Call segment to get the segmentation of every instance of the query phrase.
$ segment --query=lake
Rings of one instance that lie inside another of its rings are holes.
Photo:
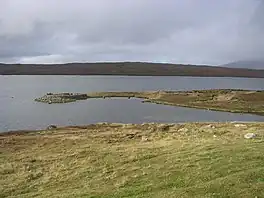
[[[212,78],[190,77],[161,77],[157,76],[153,77],[101,76],[0,76],[0,132],[14,130],[37,129],[43,129],[52,124],[61,126],[74,125],[84,125],[92,123],[101,122],[141,123],[146,122],[169,122],[210,121],[264,121],[264,116],[251,115],[247,114],[236,114],[224,112],[219,112],[161,105],[147,103],[143,103],[138,99],[92,99],[84,101],[79,101],[75,103],[61,104],[44,104],[35,102],[34,99],[43,95],[49,92],[79,92],[84,93],[98,91],[137,91],[160,90],[182,90],[205,89],[221,89],[226,88],[239,89],[264,90],[264,79],[228,78]]]

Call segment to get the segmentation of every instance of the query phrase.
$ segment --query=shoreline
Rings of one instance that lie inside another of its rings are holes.
[[[264,77],[264,76],[241,76],[223,75],[208,75],[210,76],[202,75],[188,75],[172,74],[168,74],[164,75],[160,74],[148,74],[150,75],[144,74],[140,75],[140,74],[135,75],[133,74],[121,74],[123,73],[117,74],[102,74],[98,73],[94,74],[58,74],[54,73],[48,74],[40,74],[36,73],[36,74],[27,73],[25,74],[0,74],[0,76],[77,76],[75,77],[82,76],[105,76],[112,77],[110,76],[123,77],[181,77],[208,78],[229,78],[254,79],[263,79]]]
[[[52,93],[49,93],[39,98],[36,98],[35,101],[45,103],[51,104],[56,103],[64,103],[75,102],[79,100],[88,100],[92,98],[104,98],[102,99],[111,98],[136,98],[143,99],[142,103],[143,102],[147,102],[166,105],[192,108],[226,112],[234,113],[253,114],[263,116],[264,114],[264,90],[251,90],[229,89],[212,89],[208,90],[203,90],[181,91],[154,91],[132,92],[95,92],[86,94],[76,93],[60,93],[56,94]]]
[[[12,136],[13,135],[18,136],[30,134],[38,132],[40,133],[44,133],[48,131],[51,132],[63,130],[81,129],[96,128],[116,126],[124,126],[122,127],[131,126],[135,126],[140,128],[140,126],[148,125],[153,126],[174,126],[195,125],[201,126],[206,125],[212,125],[210,124],[217,125],[229,125],[242,124],[246,125],[255,124],[264,124],[264,121],[226,121],[220,122],[206,121],[200,122],[196,121],[198,122],[190,122],[172,123],[152,122],[132,123],[122,123],[100,122],[84,125],[68,125],[64,126],[56,125],[51,125],[57,127],[53,129],[48,129],[49,127],[41,129],[33,129],[13,130],[0,132],[0,137],[8,136]]]

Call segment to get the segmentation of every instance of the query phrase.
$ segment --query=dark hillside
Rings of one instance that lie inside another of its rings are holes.
[[[123,75],[146,76],[190,76],[213,77],[239,77],[260,78],[264,78],[264,70],[243,69],[239,68],[230,68],[211,66],[205,66],[185,65],[154,63],[128,62],[119,62],[115,63],[78,63],[56,64],[49,65],[31,64],[4,64],[0,65],[0,75]]]

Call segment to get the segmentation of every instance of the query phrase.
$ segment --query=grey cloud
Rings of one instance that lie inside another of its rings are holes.
[[[49,32],[48,28],[45,27],[45,24],[38,23],[33,26],[33,30],[29,33],[27,34],[23,34],[14,36],[5,35],[0,36],[0,58],[14,57],[31,56],[36,56],[45,55],[49,54],[53,52],[52,33]]]
[[[264,40],[262,36],[264,32],[264,2],[259,0],[169,0],[96,0],[59,0],[55,1],[49,0],[0,0],[0,61],[10,62],[14,61],[21,62],[60,62],[83,61],[146,61],[203,64],[220,64],[231,61],[247,59],[258,59],[263,57],[264,49]]]
[[[177,9],[177,4],[170,1],[152,1],[152,3],[147,3],[140,5],[130,7],[125,5],[111,8],[114,10],[111,12],[103,13],[98,16],[99,18],[103,19],[103,22],[98,24],[94,24],[94,26],[86,26],[84,30],[80,35],[81,41],[92,42],[109,42],[121,44],[125,43],[144,44],[148,44],[160,39],[169,37],[173,32],[181,30],[196,24],[194,23],[187,13],[182,12],[178,7]],[[135,4],[140,4],[137,0]],[[123,4],[125,4],[123,0]]]

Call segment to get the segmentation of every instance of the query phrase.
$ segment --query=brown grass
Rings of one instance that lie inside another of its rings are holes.
[[[149,102],[176,106],[180,106],[212,110],[223,111],[238,113],[249,113],[253,114],[264,115],[264,91],[233,90],[231,89],[219,89],[214,90],[205,90],[183,91],[165,91],[143,92],[105,92],[89,93],[87,97],[96,98],[119,97],[134,97],[141,98],[145,99],[145,102]]]
[[[234,123],[197,123],[175,124],[109,124],[104,123],[86,126],[58,128],[54,130],[17,133],[4,133],[0,135],[0,197],[88,197],[92,198],[129,197],[155,197],[159,198],[168,197],[239,197],[245,198],[252,197],[264,197],[264,162],[263,151],[264,123],[246,123],[238,125]],[[243,135],[249,132],[257,133],[257,138],[250,140],[243,139]]]

